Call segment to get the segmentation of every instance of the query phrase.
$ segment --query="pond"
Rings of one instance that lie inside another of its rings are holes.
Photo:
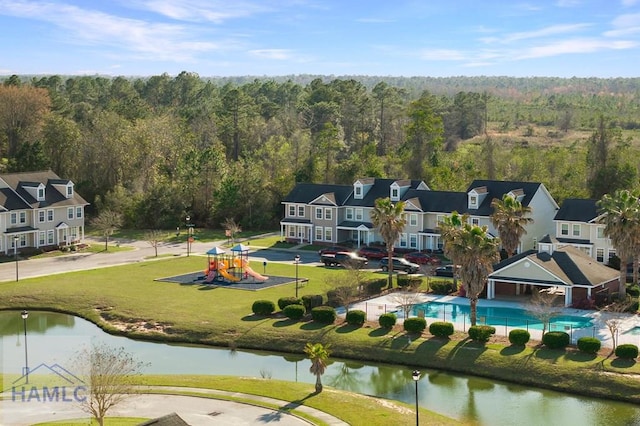
[[[139,341],[106,334],[90,322],[68,315],[31,311],[27,320],[27,340],[28,364],[31,370],[42,364],[67,366],[80,347],[96,340],[115,346],[124,348],[149,365],[144,369],[144,373],[228,375],[271,378],[281,380],[314,383],[316,379],[309,372],[309,361],[300,355],[286,355],[264,352],[233,351],[219,348],[173,345]],[[423,407],[454,418],[471,420],[481,425],[547,425],[551,424],[624,425],[640,424],[640,407],[630,404],[595,399],[530,388],[474,377],[423,369],[418,386],[419,404]],[[336,388],[415,404],[415,384],[411,378],[411,368],[352,361],[333,360],[323,377],[323,384]],[[1,359],[2,371],[7,374],[20,374],[25,364],[24,323],[19,312],[0,312]]]

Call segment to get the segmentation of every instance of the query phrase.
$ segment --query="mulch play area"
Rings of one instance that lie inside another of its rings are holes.
[[[290,277],[270,276],[264,281],[260,281],[250,276],[235,282],[214,280],[210,282],[206,282],[207,276],[201,271],[197,272],[170,277],[156,279],[155,281],[178,283],[184,285],[198,285],[204,288],[209,288],[220,287],[255,291],[271,287],[295,282],[295,278]],[[304,279],[299,279],[299,285],[302,286],[307,281]]]

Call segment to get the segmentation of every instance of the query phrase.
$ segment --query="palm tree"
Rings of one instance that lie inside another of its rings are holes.
[[[599,222],[605,225],[604,233],[611,241],[620,260],[620,269],[618,295],[623,300],[626,296],[626,272],[628,260],[633,257],[635,271],[637,268],[637,261],[636,254],[640,249],[640,199],[638,194],[627,190],[618,190],[613,195],[605,194],[597,204],[601,211]]]
[[[310,372],[316,375],[316,382],[315,387],[316,393],[322,392],[323,388],[321,377],[325,372],[327,365],[327,361],[331,353],[330,348],[330,344],[324,345],[320,343],[310,344],[312,343],[307,343],[304,350],[311,362]]]
[[[491,205],[493,212],[491,216],[492,223],[497,230],[508,257],[514,256],[520,243],[521,237],[527,233],[525,226],[530,223],[533,223],[533,218],[526,216],[532,212],[531,207],[522,205],[522,203],[515,198],[505,193],[501,200],[496,198],[492,200]]]
[[[371,218],[373,225],[377,228],[385,243],[387,251],[388,267],[388,287],[392,288],[393,284],[392,280],[393,272],[393,263],[392,259],[394,246],[403,231],[406,224],[406,220],[403,213],[405,204],[402,200],[394,204],[388,197],[376,199],[374,208],[371,213]]]
[[[455,211],[449,216],[445,217],[443,222],[439,224],[444,245],[444,253],[454,264],[460,266],[459,272],[462,284],[470,301],[470,319],[471,325],[476,325],[477,317],[477,303],[480,294],[483,290],[489,274],[493,271],[493,263],[499,260],[498,248],[500,244],[499,239],[490,237],[486,226],[481,227],[468,224],[468,215],[460,215]]]

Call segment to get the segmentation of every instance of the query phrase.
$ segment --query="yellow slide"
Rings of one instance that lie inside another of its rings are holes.
[[[220,262],[218,266],[218,272],[227,280],[235,282],[240,281],[240,278],[234,276],[230,274],[227,270],[226,264],[222,262]]]
[[[247,274],[251,276],[260,281],[264,281],[268,280],[268,277],[262,275],[256,272],[251,268],[246,260],[245,259],[242,263],[242,264]]]

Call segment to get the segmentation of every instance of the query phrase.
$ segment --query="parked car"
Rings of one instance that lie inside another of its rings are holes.
[[[326,246],[328,247],[324,247],[318,251],[319,256],[321,256],[325,254],[335,254],[339,252],[344,252],[349,251],[349,249],[345,247],[341,246]]]
[[[343,252],[345,251],[332,254],[325,254],[321,256],[321,261],[327,266],[347,266],[355,268],[363,268],[368,264],[368,260],[364,257],[359,256],[356,252]]]
[[[358,251],[358,255],[365,257],[368,259],[380,259],[387,256],[388,254],[385,248],[372,246],[362,246]]]
[[[403,257],[409,261],[415,263],[422,265],[432,263],[433,259],[434,259],[433,256],[425,252],[409,252],[411,253],[406,253]]]
[[[435,274],[436,276],[447,277],[453,277],[454,275],[454,265],[449,264],[451,265],[447,265],[441,266],[435,269]],[[455,270],[459,270],[460,266],[456,266]]]
[[[420,269],[420,265],[410,262],[406,258],[393,257],[392,260],[393,266],[393,270],[399,271],[403,271],[409,273],[417,273]],[[388,257],[383,257],[385,258],[380,259],[380,268],[384,271],[388,271]]]

